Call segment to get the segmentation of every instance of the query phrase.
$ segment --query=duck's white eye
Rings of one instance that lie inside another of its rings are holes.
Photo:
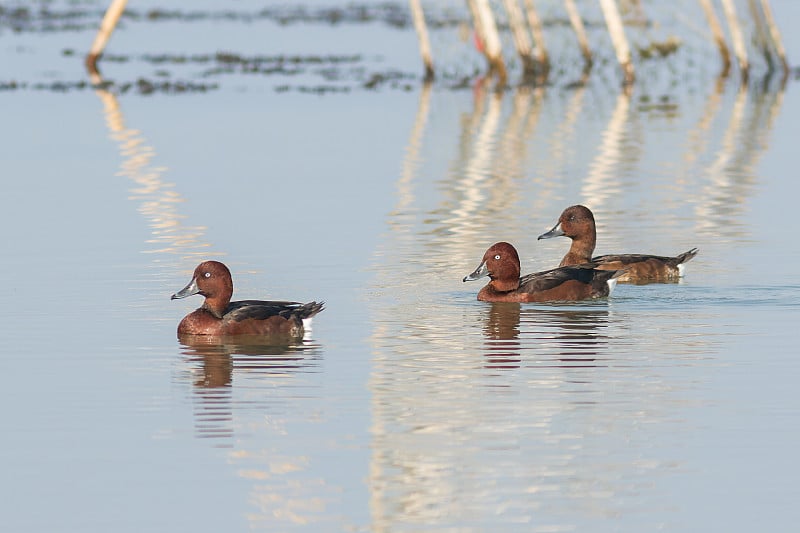
[[[498,254],[494,256],[495,261],[496,260],[499,260],[500,259],[500,255]]]
[[[211,273],[209,272],[205,272],[204,275],[205,278],[207,278],[211,277]]]

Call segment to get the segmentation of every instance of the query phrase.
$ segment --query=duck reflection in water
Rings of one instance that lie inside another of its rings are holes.
[[[198,437],[205,438],[227,439],[219,445],[225,447],[232,446],[233,428],[233,412],[237,407],[232,397],[234,376],[239,375],[248,378],[264,378],[269,379],[288,375],[297,372],[309,371],[317,365],[316,346],[307,343],[297,344],[260,344],[254,341],[248,344],[247,338],[237,337],[235,342],[227,342],[220,338],[200,335],[183,335],[178,338],[190,369],[188,373],[194,387],[196,428]],[[247,402],[242,406],[251,406]]]
[[[597,362],[603,358],[599,356],[608,344],[608,336],[603,333],[609,322],[609,312],[605,309],[548,309],[524,307],[519,303],[493,303],[487,309],[486,323],[484,327],[486,367],[502,369],[519,368],[524,359],[532,366],[573,368],[603,366]]]
[[[247,338],[237,337],[235,342],[227,342],[219,337],[213,337],[198,335],[181,335],[179,339],[182,349],[182,353],[188,357],[188,362],[195,364],[200,363],[202,371],[200,378],[194,381],[195,386],[205,388],[231,386],[234,367],[238,371],[272,375],[300,369],[313,363],[305,358],[312,346],[304,344],[263,344],[255,338],[249,343]]]
[[[486,341],[486,368],[519,368],[521,361],[521,350],[519,338],[521,303],[494,302],[488,309],[488,315],[483,330]]]

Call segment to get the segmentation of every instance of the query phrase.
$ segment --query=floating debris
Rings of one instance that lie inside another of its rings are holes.
[[[656,58],[663,58],[676,53],[680,49],[682,42],[679,38],[672,36],[661,42],[652,41],[646,47],[637,47],[637,51],[641,59],[646,60]]]

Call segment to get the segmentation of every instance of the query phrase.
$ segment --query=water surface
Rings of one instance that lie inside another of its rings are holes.
[[[691,49],[674,64],[701,63],[681,84],[668,69],[623,93],[611,67],[600,68],[581,86],[566,72],[548,86],[496,89],[472,76],[463,90],[453,88],[461,73],[427,88],[420,82],[412,30],[379,22],[332,25],[208,19],[128,23],[112,40],[114,53],[140,58],[102,65],[113,86],[54,90],[50,82],[84,80],[79,57],[59,53],[91,40],[91,29],[2,33],[3,54],[24,86],[1,93],[5,128],[0,128],[4,168],[0,215],[8,303],[1,309],[4,392],[2,515],[8,531],[240,531],[489,531],[791,530],[796,523],[800,400],[797,392],[798,244],[791,239],[798,186],[793,178],[800,109],[796,83],[760,78],[743,87],[734,79],[716,81],[714,50]],[[610,300],[569,305],[487,304],[474,299],[481,284],[460,282],[495,240],[515,242],[527,272],[553,267],[569,247],[567,239],[535,240],[574,202],[591,206],[598,221],[598,253],[629,252],[673,254],[700,247],[680,284],[619,286]],[[180,318],[200,304],[199,298],[169,301],[203,257],[228,263],[240,298],[323,299],[327,306],[305,341],[293,346],[180,344],[174,332]],[[256,53],[253,34],[285,42],[282,53],[363,53],[368,72],[396,70],[411,76],[400,84],[366,90],[364,73],[335,82],[348,90],[306,91],[329,83],[310,70],[300,78],[202,74],[204,67],[153,66],[141,57],[150,49],[171,54]],[[215,84],[207,90],[143,94],[134,83],[161,67],[166,79]],[[378,34],[378,53],[366,54],[363,44]],[[296,44],[311,25],[317,40]]]

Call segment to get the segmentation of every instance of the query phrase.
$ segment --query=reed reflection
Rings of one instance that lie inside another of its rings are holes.
[[[605,206],[611,198],[618,198],[624,194],[623,172],[619,172],[622,165],[633,165],[641,155],[641,147],[635,142],[631,142],[631,136],[628,131],[636,117],[630,113],[631,101],[631,94],[627,91],[622,91],[617,96],[613,111],[603,132],[600,144],[583,182],[581,193],[583,201],[599,208]]]
[[[769,147],[769,138],[782,106],[786,82],[786,77],[778,79],[774,88],[772,76],[766,76],[760,85],[741,85],[727,114],[728,121],[724,128],[720,145],[710,163],[700,170],[706,180],[699,195],[700,200],[695,207],[695,227],[698,232],[720,235],[729,238],[739,238],[747,235],[748,224],[743,220],[746,213],[745,200],[751,196],[758,182],[757,165],[761,157]]]
[[[501,122],[502,93],[490,90],[489,80],[481,80],[475,87],[475,112],[463,118],[458,145],[458,167],[455,172],[460,178],[454,185],[451,207],[447,209],[444,221],[444,229],[459,236],[451,242],[459,243],[467,236],[477,234],[483,225],[483,218],[479,213],[490,203],[490,209],[501,210],[510,197],[502,195],[493,195],[492,179],[492,168],[496,152],[497,138],[497,130]],[[508,177],[502,177],[504,182]]]
[[[444,195],[425,217],[427,227],[424,231],[432,233],[437,239],[424,239],[423,244],[436,246],[439,251],[445,250],[450,258],[457,257],[466,262],[473,252],[472,245],[475,240],[483,242],[492,224],[506,222],[510,225],[519,200],[524,194],[526,168],[530,166],[528,140],[535,135],[543,108],[545,88],[523,85],[511,93],[491,89],[490,81],[483,79],[476,83],[473,90],[473,108],[463,115],[459,124],[456,153],[449,172],[442,180],[440,189]]]
[[[134,185],[130,190],[131,194],[130,199],[138,204],[138,209],[148,222],[153,237],[147,241],[149,248],[143,252],[158,254],[167,253],[186,257],[209,256],[208,245],[204,240],[205,226],[186,226],[183,222],[185,216],[180,214],[178,207],[184,200],[180,194],[174,190],[174,185],[164,181],[163,176],[168,169],[152,164],[157,152],[147,141],[141,131],[128,127],[117,96],[110,90],[104,89],[102,80],[96,77],[92,80],[96,88],[95,93],[103,104],[103,111],[111,140],[117,144],[121,159],[118,175],[130,179]]]
[[[565,107],[564,117],[555,127],[551,138],[549,151],[551,156],[538,164],[544,175],[558,175],[561,169],[565,167],[567,162],[578,155],[574,146],[575,141],[578,134],[578,126],[585,112],[584,107],[586,99],[588,73],[581,80],[570,87],[571,94]],[[558,202],[549,179],[539,183],[540,188],[537,200],[537,209],[550,202]]]

